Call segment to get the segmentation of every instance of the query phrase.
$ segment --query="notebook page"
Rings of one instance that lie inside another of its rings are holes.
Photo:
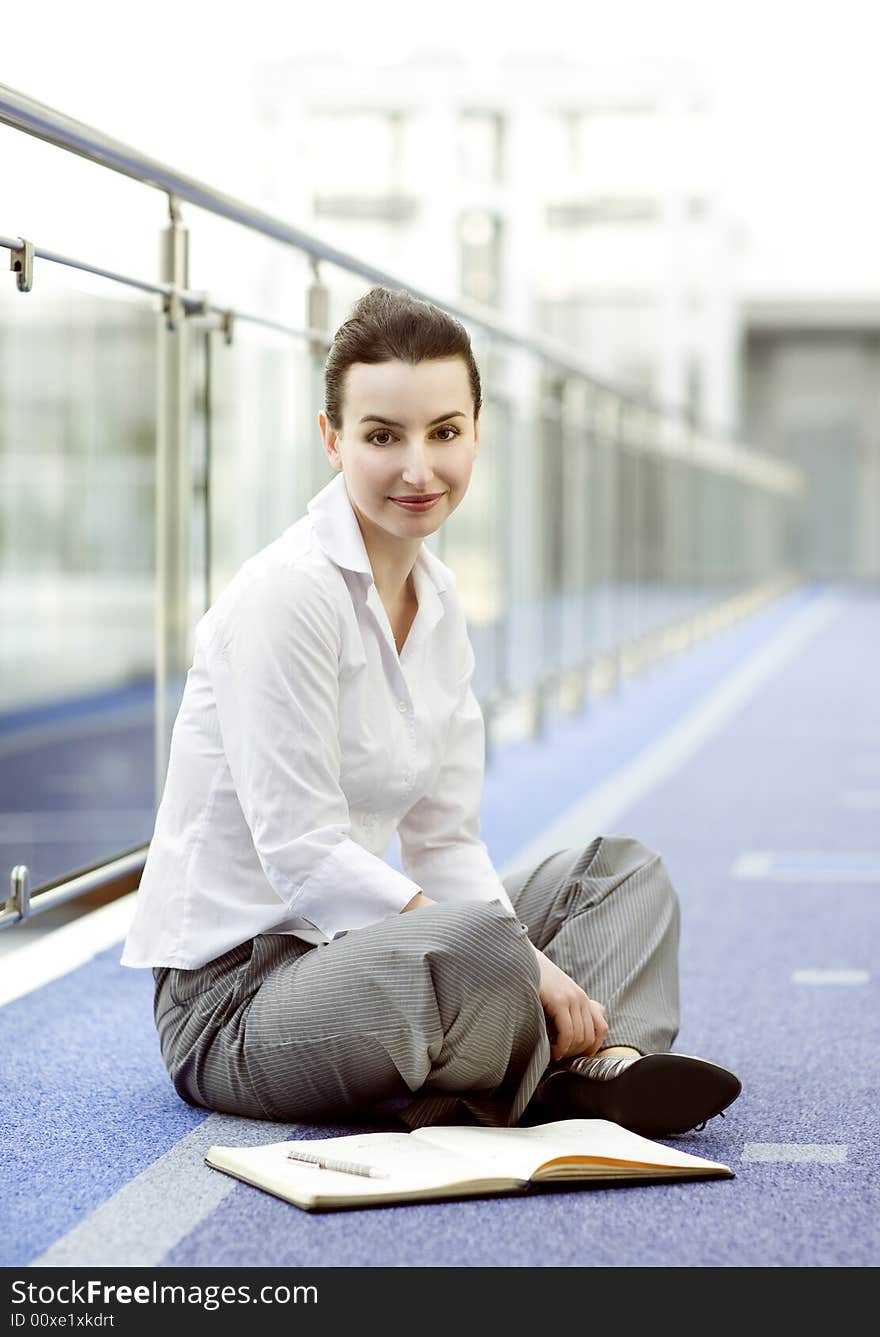
[[[287,1160],[287,1151],[294,1149],[338,1159],[350,1160],[389,1172],[391,1179],[372,1179],[321,1169],[321,1175],[332,1175],[334,1181],[344,1180],[347,1186],[362,1184],[392,1187],[394,1183],[413,1180],[420,1182],[445,1182],[470,1177],[473,1168],[467,1162],[463,1168],[459,1155],[451,1148],[427,1146],[416,1141],[407,1133],[368,1133],[325,1139],[283,1143],[282,1159],[294,1167],[297,1163]]]
[[[528,1179],[542,1163],[564,1156],[583,1156],[598,1157],[619,1163],[688,1168],[718,1168],[719,1164],[661,1144],[640,1136],[610,1121],[597,1119],[568,1119],[528,1127],[496,1128],[477,1126],[447,1126],[425,1127],[410,1135],[478,1161],[487,1174]]]
[[[448,1148],[428,1146],[405,1133],[375,1133],[301,1141],[289,1141],[253,1147],[210,1149],[222,1152],[224,1160],[247,1174],[255,1175],[280,1190],[295,1186],[309,1193],[338,1194],[353,1198],[368,1198],[407,1188],[429,1188],[478,1180],[484,1177],[483,1167],[468,1160],[463,1161],[456,1152]],[[312,1155],[320,1155],[367,1165],[388,1172],[387,1177],[368,1177],[320,1167],[288,1158],[289,1150],[300,1150]],[[501,1176],[509,1182],[511,1175]]]

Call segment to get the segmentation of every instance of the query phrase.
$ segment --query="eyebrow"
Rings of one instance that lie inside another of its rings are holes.
[[[404,424],[384,418],[378,415],[368,415],[359,419],[359,423],[376,422],[386,426],[392,427],[405,428]],[[463,417],[467,416],[461,411],[455,411],[443,414],[426,424],[430,427],[450,418],[459,416]]]

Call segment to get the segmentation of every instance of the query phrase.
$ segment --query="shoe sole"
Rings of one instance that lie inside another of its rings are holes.
[[[690,1131],[698,1124],[719,1114],[737,1098],[742,1088],[739,1079],[731,1072],[709,1061],[693,1056],[666,1053],[642,1056],[618,1076],[607,1080],[588,1078],[574,1072],[558,1072],[548,1079],[547,1090],[553,1092],[553,1100],[583,1114],[572,1113],[566,1117],[604,1118],[646,1137]]]

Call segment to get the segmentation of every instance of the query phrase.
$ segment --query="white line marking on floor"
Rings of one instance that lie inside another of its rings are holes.
[[[769,875],[772,859],[772,855],[765,853],[750,852],[740,855],[731,870],[731,876],[738,878],[755,879],[764,878]]]
[[[838,597],[831,594],[820,596],[791,619],[773,641],[728,675],[689,714],[606,781],[592,789],[516,853],[498,873],[502,878],[561,849],[583,844],[594,834],[613,831],[618,818],[680,767],[728,723],[776,672],[803,652],[804,647],[842,613],[847,604]]]
[[[845,969],[832,970],[828,969],[799,969],[792,972],[791,979],[793,983],[812,985],[863,985],[869,983],[869,974],[867,970]]]
[[[793,882],[847,882],[870,883],[880,882],[880,854],[871,852],[836,853],[827,851],[748,851],[739,856],[732,867],[730,875],[736,879]]]
[[[772,1143],[749,1143],[744,1144],[742,1155],[742,1161],[759,1162],[799,1162],[834,1163],[844,1162],[847,1157],[847,1148],[846,1144]]]
[[[98,953],[126,936],[134,914],[136,891],[79,918],[3,956],[0,980],[0,1007],[30,992],[76,968],[92,958]],[[17,931],[14,925],[1,931],[13,935]]]
[[[256,1146],[267,1142],[295,1140],[302,1132],[302,1125],[270,1122],[212,1113],[143,1171],[117,1191],[28,1265],[32,1267],[108,1266],[155,1266],[229,1195],[238,1181],[204,1164],[204,1156],[210,1145]]]

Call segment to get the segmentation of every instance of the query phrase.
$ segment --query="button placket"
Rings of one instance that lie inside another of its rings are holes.
[[[401,699],[398,703],[398,708],[402,714],[407,714],[409,760],[402,777],[403,784],[408,788],[412,788],[417,767],[416,746],[416,730],[414,714],[414,709],[405,701]]]

